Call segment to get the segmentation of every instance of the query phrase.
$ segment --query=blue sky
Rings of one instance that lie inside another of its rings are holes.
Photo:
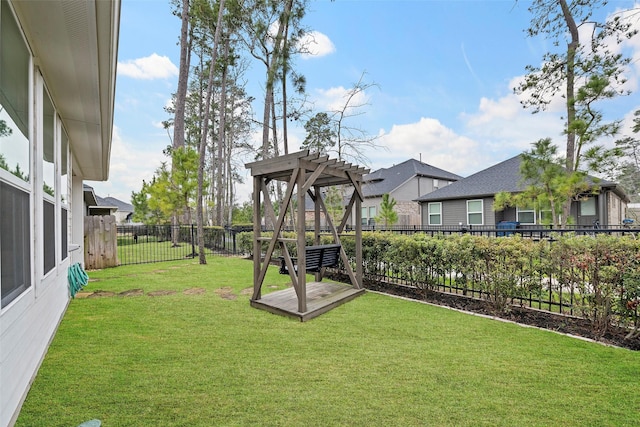
[[[377,85],[368,90],[363,101],[368,104],[350,124],[380,137],[377,141],[380,147],[366,153],[372,170],[393,165],[414,158],[465,177],[526,150],[533,141],[550,136],[562,147],[562,101],[554,102],[548,112],[534,115],[521,107],[513,88],[525,73],[525,65],[540,65],[543,54],[552,48],[550,41],[541,38],[531,39],[524,34],[532,17],[525,6],[531,2],[510,0],[459,1],[337,0],[312,0],[303,24],[314,33],[316,55],[297,59],[297,70],[307,77],[307,91],[316,111],[324,111],[341,102],[343,94],[365,73],[364,81]],[[112,196],[128,202],[132,191],[139,191],[143,179],[150,180],[154,171],[166,158],[161,152],[171,141],[161,122],[169,117],[164,109],[176,89],[179,58],[178,41],[180,20],[172,14],[169,0],[122,0],[118,71],[110,180],[104,183],[89,182],[101,197]],[[600,106],[607,116],[626,119],[628,131],[632,112],[640,107],[640,36],[623,48],[635,58],[627,73],[627,86],[634,94]],[[247,90],[258,99],[263,98],[264,71],[257,62],[252,62]],[[616,0],[598,14],[603,16],[616,10],[634,7],[633,0]],[[302,126],[290,130],[291,152],[305,137]],[[238,188],[238,202],[247,201],[251,190],[248,181]],[[256,118],[261,115],[261,106],[255,105]]]

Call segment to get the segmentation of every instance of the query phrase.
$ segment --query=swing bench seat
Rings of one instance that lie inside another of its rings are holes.
[[[331,244],[327,245],[305,246],[306,266],[306,272],[311,273],[315,273],[320,272],[322,268],[329,267],[333,267],[337,265],[339,261],[341,245],[339,244]],[[281,263],[279,273],[282,274],[289,274],[284,257],[280,256],[279,259]],[[297,272],[297,258],[291,257],[292,261],[296,272]]]

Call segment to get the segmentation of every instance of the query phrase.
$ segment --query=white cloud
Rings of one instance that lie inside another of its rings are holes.
[[[307,59],[315,57],[320,57],[328,55],[335,52],[335,46],[328,36],[318,31],[312,31],[307,33],[306,33],[299,43],[299,49],[303,52],[302,57],[303,59]]]
[[[391,166],[411,158],[420,159],[424,162],[459,175],[466,176],[500,162],[531,148],[531,144],[540,138],[551,137],[559,146],[563,146],[562,128],[563,124],[559,114],[554,112],[543,112],[536,114],[522,108],[517,95],[509,94],[498,99],[481,98],[476,112],[459,116],[463,126],[456,130],[448,127],[435,118],[422,117],[418,122],[393,126],[388,133],[383,133],[378,142],[389,150],[374,154],[372,169]]]
[[[107,182],[94,182],[90,184],[99,196],[104,197],[110,196],[129,203],[132,191],[140,191],[143,180],[150,181],[155,171],[167,158],[162,154],[162,150],[166,144],[166,140],[151,144],[145,145],[144,149],[137,148],[129,142],[122,139],[118,128],[114,126],[113,130],[111,156],[109,179]]]
[[[376,157],[372,157],[372,169],[391,166],[411,158],[420,159],[424,162],[436,167],[455,173],[464,175],[478,170],[478,165],[486,165],[486,157],[480,153],[479,144],[475,141],[465,136],[459,135],[435,119],[422,117],[418,122],[393,126],[389,132],[382,135],[377,142],[389,151],[379,150]]]
[[[478,126],[489,123],[497,118],[504,120],[511,120],[523,109],[516,95],[508,95],[497,100],[489,99],[485,97],[481,98],[478,113],[473,114],[468,116],[468,125],[473,126]]]
[[[348,99],[351,90],[340,86],[327,89],[318,89],[316,92],[316,98],[317,108],[321,111],[338,111],[343,109],[348,100],[352,109],[358,106],[363,106],[369,103],[369,96],[365,91],[361,91],[356,94],[350,99]]]
[[[178,75],[178,69],[167,56],[161,56],[154,53],[149,56],[132,60],[128,60],[123,62],[118,62],[118,74],[130,77],[136,79],[150,80],[155,79],[167,79]]]
[[[466,135],[475,140],[483,142],[483,150],[490,152],[492,156],[499,157],[501,153],[517,154],[530,148],[532,143],[543,138],[551,138],[561,147],[563,143],[562,137],[563,123],[561,116],[561,98],[554,98],[547,111],[532,114],[531,110],[523,108],[520,102],[521,95],[509,94],[501,98],[495,99],[481,98],[476,114],[460,114],[460,119],[464,122]],[[500,160],[504,160],[510,156],[504,155]]]

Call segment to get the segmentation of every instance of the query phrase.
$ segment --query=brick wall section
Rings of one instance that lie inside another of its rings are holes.
[[[409,201],[402,202],[398,201],[395,207],[395,210],[398,214],[398,221],[397,225],[402,225],[404,226],[409,225],[413,226],[414,225],[419,226],[421,223],[420,212],[420,208],[418,203]]]

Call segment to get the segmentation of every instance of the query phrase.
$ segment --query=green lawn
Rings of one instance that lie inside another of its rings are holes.
[[[145,293],[161,290],[176,290],[174,295],[73,299],[24,405],[16,426],[72,427],[92,418],[101,419],[103,427],[123,426],[335,426],[557,426],[637,426],[640,407],[640,353],[614,348],[405,300],[369,293],[306,323],[251,308],[245,291],[252,283],[252,262],[238,259],[211,257],[207,266],[200,266],[192,260],[122,267],[89,273],[92,280],[86,290],[120,292],[140,287]],[[282,289],[288,280],[272,267],[265,282],[265,290]],[[205,294],[187,295],[185,289],[205,287]]]

